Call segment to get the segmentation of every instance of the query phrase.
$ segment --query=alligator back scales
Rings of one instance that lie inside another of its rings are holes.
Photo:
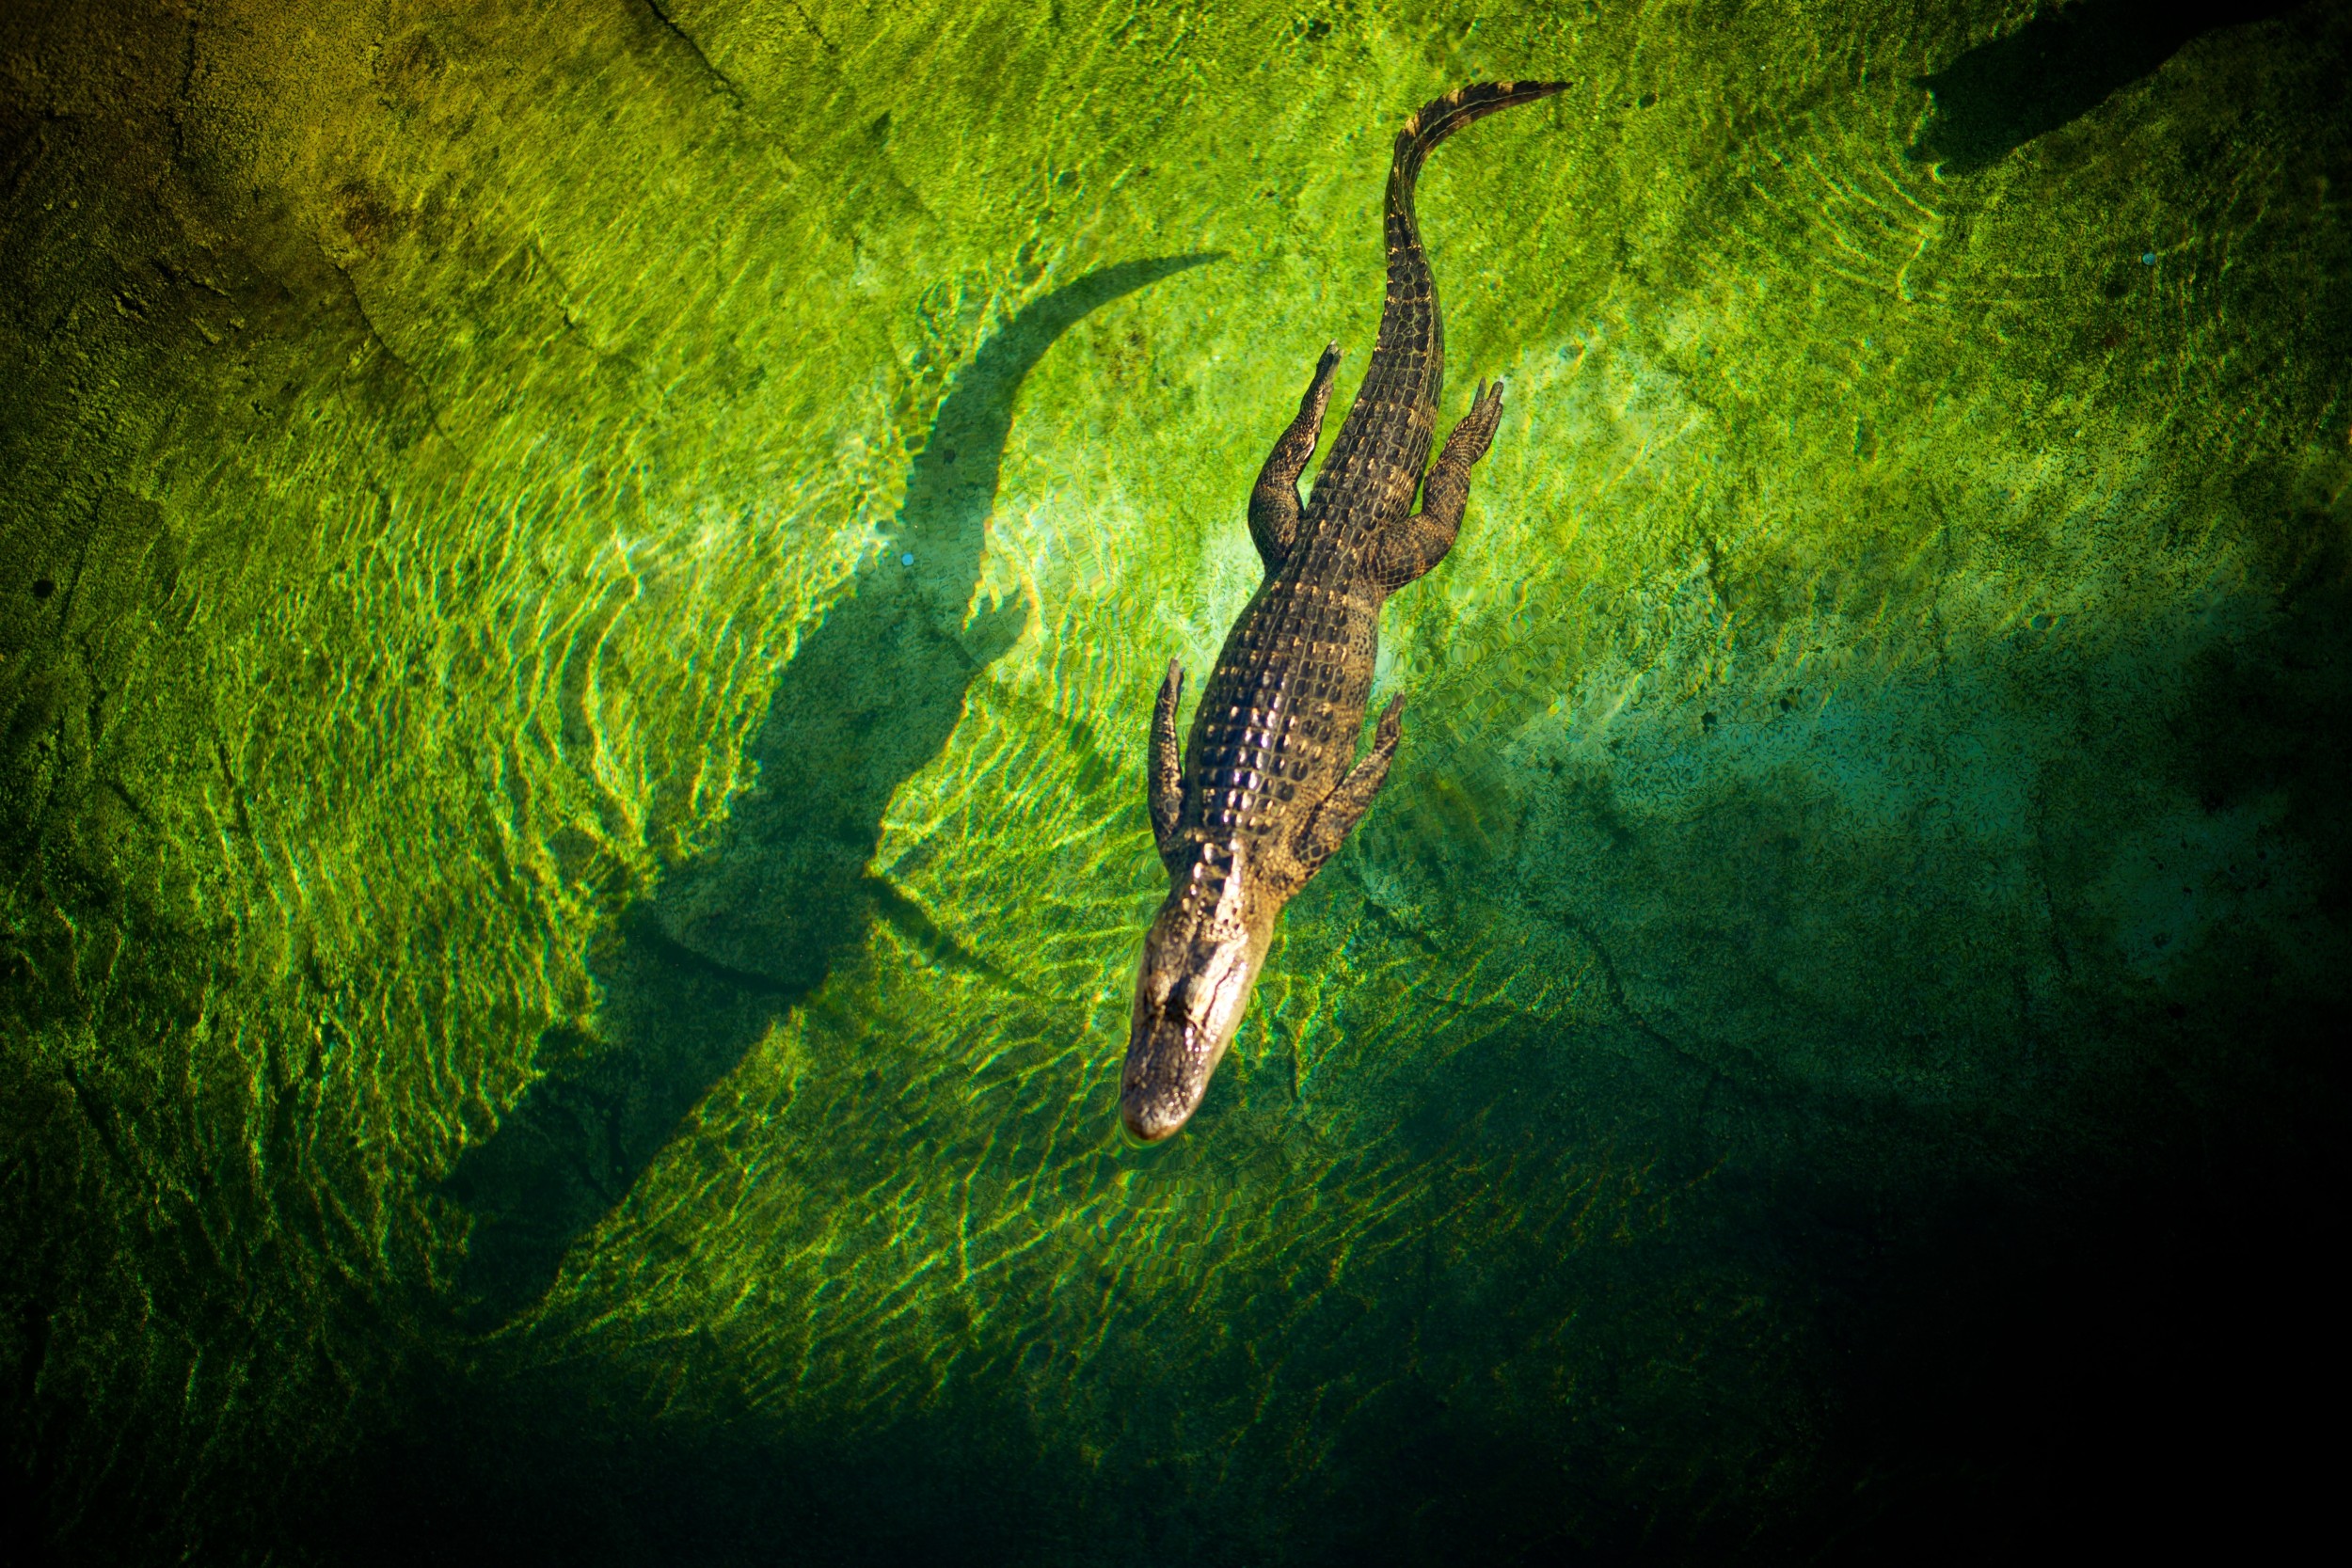
[[[1501,415],[1502,383],[1484,386],[1424,475],[1443,382],[1443,340],[1438,299],[1415,219],[1414,186],[1423,159],[1437,144],[1475,119],[1560,91],[1561,82],[1471,84],[1433,101],[1406,122],[1396,142],[1386,195],[1387,290],[1380,329],[1364,380],[1302,509],[1295,485],[1318,442],[1341,352],[1326,347],[1299,409],[1258,475],[1248,515],[1266,577],[1229,634],[1179,755],[1175,724],[1184,676],[1172,659],[1153,715],[1149,800],[1158,851],[1171,877],[1170,892],[1146,937],[1121,1082],[1121,1121],[1135,1137],[1153,1142],[1174,1133],[1195,1111],[1239,1023],[1281,909],[1339,847],[1379,791],[1399,741],[1401,696],[1383,712],[1370,751],[1355,754],[1374,675],[1377,617],[1387,597],[1442,561],[1459,530],[1471,467],[1487,450]]]

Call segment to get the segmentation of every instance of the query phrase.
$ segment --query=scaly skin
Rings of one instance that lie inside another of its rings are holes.
[[[1412,197],[1422,160],[1440,140],[1479,117],[1556,93],[1565,84],[1524,82],[1466,86],[1424,106],[1399,134],[1386,194],[1387,292],[1379,335],[1361,388],[1301,510],[1295,484],[1317,443],[1340,356],[1336,343],[1324,351],[1298,413],[1263,466],[1250,499],[1249,524],[1266,576],[1229,635],[1179,758],[1175,730],[1183,671],[1171,659],[1154,714],[1149,798],[1156,842],[1173,885],[1146,939],[1120,1089],[1120,1118],[1132,1136],[1152,1143],[1173,1134],[1193,1115],[1238,1026],[1282,909],[1337,849],[1380,789],[1400,739],[1400,696],[1383,710],[1370,752],[1355,754],[1375,671],[1377,617],[1388,596],[1438,564],[1454,541],[1467,499],[1470,467],[1486,452],[1501,415],[1502,383],[1484,386],[1424,478],[1442,385],[1442,332],[1435,287],[1419,235]]]

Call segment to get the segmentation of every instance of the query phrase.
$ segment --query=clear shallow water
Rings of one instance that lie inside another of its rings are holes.
[[[1966,1554],[2044,1519],[2153,1521],[2152,1499],[2294,1486],[2262,1433],[2263,1389],[2298,1358],[2334,1080],[2312,1044],[2343,999],[2343,572],[2347,441],[2343,7],[2205,34],[2050,128],[1987,89],[2028,8],[1245,12],[612,7],[550,19],[518,9],[119,20],[119,55],[36,13],[12,24],[8,172],[8,715],[11,1453],[44,1549],[89,1561],[195,1546],[222,1556],[1037,1560]],[[1408,698],[1397,774],[1355,844],[1291,910],[1250,1022],[1192,1130],[1163,1150],[1121,1147],[1111,1109],[1135,942],[1161,890],[1140,800],[1143,724],[1168,656],[1202,674],[1258,572],[1241,518],[1248,483],[1327,339],[1359,371],[1378,318],[1378,184],[1395,122],[1459,80],[1531,73],[1574,86],[1450,143],[1422,183],[1459,412],[1481,374],[1512,388],[1455,555],[1389,609],[1381,685]]]

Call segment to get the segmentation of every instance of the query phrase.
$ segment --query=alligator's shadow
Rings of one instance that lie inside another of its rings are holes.
[[[884,811],[897,789],[942,751],[962,713],[970,681],[1020,637],[1028,610],[1019,600],[978,608],[967,623],[1018,388],[1061,333],[1102,305],[1214,256],[1194,254],[1110,265],[1044,295],[1006,323],[955,378],[910,473],[906,499],[882,548],[818,626],[801,640],[749,751],[759,769],[714,849],[672,872],[653,896],[629,910],[592,960],[605,993],[592,1031],[562,1024],[543,1037],[537,1061],[544,1072],[489,1139],[467,1152],[442,1188],[476,1219],[459,1292],[462,1316],[479,1326],[503,1322],[546,1291],[570,1244],[620,1201],[689,1111],[792,1006],[821,983],[838,954],[863,942],[876,915],[895,923],[944,962],[982,967],[870,870]]]
[[[2042,9],[2023,27],[1968,51],[1941,71],[1918,80],[1932,95],[1932,111],[1909,156],[1936,163],[1947,173],[1964,175],[1988,167],[2023,144],[2090,112],[2119,88],[2153,72],[2188,42],[2207,32],[2291,11],[2302,0],[2078,0],[2075,4]]]

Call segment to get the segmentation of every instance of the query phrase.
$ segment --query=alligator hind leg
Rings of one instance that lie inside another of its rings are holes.
[[[1362,755],[1313,812],[1293,846],[1301,885],[1314,875],[1338,848],[1361,818],[1383,785],[1401,737],[1402,694],[1391,697],[1375,726],[1374,748]]]
[[[1181,754],[1177,738],[1176,717],[1183,686],[1183,673],[1178,660],[1171,658],[1157,700],[1152,736],[1148,801],[1157,851],[1172,872],[1184,801]]]
[[[1267,571],[1276,570],[1291,549],[1301,515],[1296,484],[1317,444],[1341,353],[1335,341],[1325,348],[1296,416],[1278,442],[1260,473],[1249,500],[1248,517],[1251,533]]]
[[[1471,467],[1486,453],[1500,420],[1503,385],[1500,378],[1490,385],[1482,383],[1469,413],[1452,431],[1438,461],[1422,483],[1422,510],[1384,535],[1373,569],[1376,582],[1391,592],[1413,581],[1438,563],[1450,550],[1457,535],[1467,501]]]

